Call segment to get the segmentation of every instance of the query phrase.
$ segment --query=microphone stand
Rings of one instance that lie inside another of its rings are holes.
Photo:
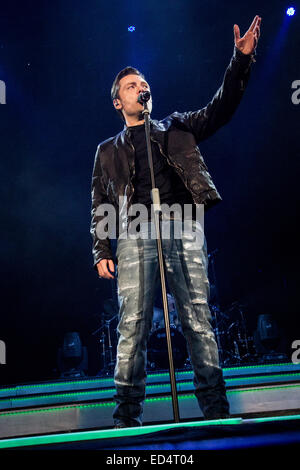
[[[149,115],[150,113],[147,104],[148,99],[150,98],[150,93],[148,97],[138,101],[144,106],[143,114],[145,123],[146,142],[147,146],[148,160],[150,170],[152,187],[151,194],[154,210],[154,216],[157,245],[157,249],[159,264],[161,284],[163,305],[164,318],[165,324],[167,344],[169,364],[169,371],[171,386],[172,402],[174,419],[177,424],[180,420],[176,383],[174,368],[172,346],[171,342],[170,325],[167,296],[165,278],[161,237],[159,216],[160,208],[160,202],[159,189],[155,187],[155,180],[153,166],[152,152],[150,138],[150,128]]]

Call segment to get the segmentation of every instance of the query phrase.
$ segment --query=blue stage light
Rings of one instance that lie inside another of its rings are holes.
[[[289,7],[286,12],[287,15],[289,16],[293,16],[295,13],[295,9],[293,7]]]
[[[128,31],[131,32],[135,31],[135,26],[130,26],[129,28],[128,26]]]

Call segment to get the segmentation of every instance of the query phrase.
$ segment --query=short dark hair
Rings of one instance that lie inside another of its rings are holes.
[[[120,71],[115,78],[112,85],[111,90],[111,98],[112,100],[117,99],[121,96],[119,96],[119,91],[120,87],[119,83],[122,78],[128,75],[133,74],[138,75],[145,80],[145,77],[140,71],[133,67],[129,66],[127,66],[127,67]],[[116,110],[118,114],[121,118],[124,122],[125,120],[123,114],[121,110]]]

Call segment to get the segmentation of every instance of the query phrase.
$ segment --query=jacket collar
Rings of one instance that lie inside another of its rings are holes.
[[[129,128],[125,124],[123,128],[122,134],[123,132],[126,136],[130,136],[130,132]],[[155,121],[150,118],[150,128],[156,127],[156,121]]]
[[[151,135],[155,138],[153,139],[157,140],[163,144],[164,138],[163,136],[165,131],[166,131],[166,127],[162,121],[154,120],[150,118],[150,123]],[[118,143],[124,144],[125,142],[130,145],[132,145],[131,137],[130,135],[130,131],[126,125],[124,125],[123,130],[116,135],[114,141],[114,145],[118,146]]]

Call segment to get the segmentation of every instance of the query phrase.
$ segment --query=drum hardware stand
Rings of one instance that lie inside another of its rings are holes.
[[[236,308],[240,314],[241,320],[237,320],[232,323],[227,330],[230,335],[230,330],[233,326],[237,326],[237,332],[236,336],[237,340],[233,340],[234,350],[235,354],[230,353],[231,357],[238,360],[242,364],[246,359],[251,357],[248,339],[245,318],[242,307],[244,306],[237,301],[232,303],[230,307],[227,311],[231,311]],[[240,346],[242,346],[245,345],[245,354],[240,352]]]
[[[211,305],[210,308],[211,312],[212,311],[215,321],[215,329],[214,329],[218,347],[219,357],[220,362],[223,366],[224,355],[222,346],[221,341],[221,333],[217,317],[217,313],[221,312],[220,311],[220,310],[217,306]]]
[[[151,193],[154,211],[154,216],[156,235],[157,247],[161,284],[164,316],[167,342],[169,365],[169,371],[171,386],[172,402],[174,419],[177,423],[180,421],[179,412],[178,400],[174,367],[172,347],[171,340],[169,315],[164,268],[164,262],[161,238],[159,214],[160,210],[160,204],[159,189],[155,187],[155,181],[153,165],[152,152],[150,138],[150,127],[149,114],[150,114],[147,103],[150,98],[150,92],[147,91],[139,94],[138,101],[144,108],[143,113],[145,124],[146,142],[147,146],[148,160],[150,172],[152,188]]]
[[[215,254],[219,251],[216,249],[208,255],[208,259],[210,260],[210,264],[212,269],[212,273],[213,283],[215,287],[216,295],[216,301],[215,305],[212,305],[211,308],[215,321],[215,331],[218,348],[219,354],[219,359],[222,366],[224,363],[224,353],[221,342],[221,337],[220,324],[218,320],[218,316],[223,317],[223,319],[229,318],[221,311],[219,301],[219,295],[215,267]]]
[[[102,344],[102,349],[103,367],[99,373],[96,375],[108,375],[112,373],[114,369],[115,363],[113,359],[112,350],[111,333],[111,329],[110,325],[111,323],[118,315],[113,316],[110,320],[105,320],[105,324],[93,332],[92,335],[94,335],[100,331],[102,330],[101,338],[99,342]],[[108,348],[109,362],[107,362],[107,350],[105,346],[105,337],[106,337],[104,329],[106,329],[108,341]]]
[[[246,324],[245,319],[245,317],[242,308],[241,309],[242,306],[238,304],[238,310],[240,314],[241,318],[241,323],[243,330],[244,335],[244,339],[242,339],[240,332],[239,330],[239,337],[240,343],[244,343],[245,345],[246,355],[245,353],[242,357],[243,360],[248,357],[248,359],[251,355],[250,354],[249,344],[248,341]]]
[[[233,342],[234,350],[234,355],[232,352],[228,351],[230,357],[235,359],[239,362],[237,363],[241,363],[241,357],[237,341],[234,340]],[[234,322],[228,327],[227,331],[230,335],[230,329],[237,324]]]

